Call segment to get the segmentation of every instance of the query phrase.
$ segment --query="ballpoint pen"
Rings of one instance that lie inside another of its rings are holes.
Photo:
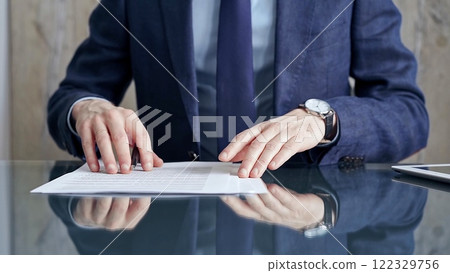
[[[139,156],[139,148],[138,150],[137,146],[134,146],[133,151],[132,149],[131,160],[131,168],[133,171],[139,162],[140,161]]]

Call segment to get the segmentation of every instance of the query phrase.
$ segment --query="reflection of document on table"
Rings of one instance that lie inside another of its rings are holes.
[[[86,164],[75,171],[62,176],[33,190],[32,193],[58,194],[104,194],[108,193],[123,194],[211,194],[232,194],[263,193],[267,192],[266,186],[260,178],[238,178],[237,171],[239,165],[230,163],[214,162],[179,162],[175,163],[164,163],[163,167],[153,169],[152,171],[146,172],[139,166],[129,174],[107,174],[102,171],[98,173],[91,172]]]

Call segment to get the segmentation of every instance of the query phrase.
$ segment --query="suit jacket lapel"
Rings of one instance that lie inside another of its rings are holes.
[[[314,22],[313,20],[315,11],[316,1],[310,0],[286,0],[282,1],[277,1],[276,31],[275,52],[275,76],[281,73],[308,44],[311,40],[311,33]],[[300,89],[300,83],[295,75],[301,72],[301,67],[308,52],[304,52],[287,70],[283,72],[275,82],[274,89],[274,111],[275,115],[281,115],[286,113],[291,105],[293,100],[299,100],[300,94],[293,94]],[[296,104],[303,102],[297,101]]]
[[[192,25],[192,1],[188,0],[179,1],[177,0],[161,0],[160,2],[165,28],[165,32],[170,54],[174,76],[185,86],[178,85],[189,122],[192,129],[192,116],[198,115],[198,108],[195,67],[194,58],[193,32]]]

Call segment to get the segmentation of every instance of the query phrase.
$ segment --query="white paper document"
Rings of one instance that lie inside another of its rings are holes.
[[[91,172],[86,164],[75,171],[64,175],[33,190],[31,193],[58,194],[161,194],[165,195],[182,194],[205,194],[210,195],[233,194],[257,194],[266,193],[267,189],[263,181],[259,178],[238,178],[237,173],[239,165],[230,163],[216,162],[178,162],[176,163],[165,163],[162,167],[153,169],[153,170],[145,173],[139,164],[130,174],[108,174],[104,172],[104,167],[99,173]]]

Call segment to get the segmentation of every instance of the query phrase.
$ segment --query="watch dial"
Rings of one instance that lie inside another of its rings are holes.
[[[310,99],[305,102],[306,109],[307,108],[312,111],[317,112],[321,114],[326,114],[331,110],[330,105],[326,102],[322,100],[316,99]]]

